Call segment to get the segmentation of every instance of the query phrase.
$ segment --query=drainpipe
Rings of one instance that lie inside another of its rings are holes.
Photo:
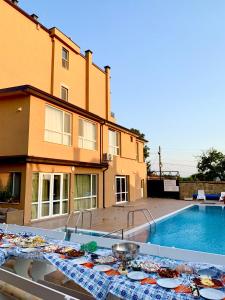
[[[105,172],[108,170],[109,166],[109,164],[103,171],[103,208],[107,208],[105,206]]]
[[[100,123],[100,162],[102,162],[103,152],[103,125],[105,124],[105,120],[104,122]],[[105,172],[108,170],[109,166],[108,164],[107,166],[104,170],[103,168],[103,208],[107,208],[105,206]]]

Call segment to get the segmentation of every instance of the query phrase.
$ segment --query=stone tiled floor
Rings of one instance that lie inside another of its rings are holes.
[[[146,208],[150,210],[154,218],[158,218],[182,208],[190,205],[196,203],[195,201],[189,201],[170,199],[148,198],[133,202],[129,202],[119,206],[117,205],[109,208],[92,210],[93,220],[91,228],[93,230],[111,232],[122,228],[127,229],[127,216],[128,212],[135,209]],[[60,217],[52,218],[48,220],[44,220],[33,223],[32,222],[32,226],[45,228],[52,229],[62,227],[64,227],[68,216],[62,216]],[[147,222],[144,216],[141,212],[135,213],[134,227],[143,224]],[[87,229],[90,228],[89,215],[85,213],[84,218],[84,223],[83,228]],[[75,218],[71,218],[71,220],[69,223],[69,227],[74,227],[76,222],[77,216]]]

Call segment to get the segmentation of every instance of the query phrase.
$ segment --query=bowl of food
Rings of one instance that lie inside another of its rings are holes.
[[[130,242],[126,242],[124,243],[119,243],[112,245],[112,251],[114,256],[118,259],[124,262],[135,259],[138,255],[140,250],[140,246],[138,244]]]

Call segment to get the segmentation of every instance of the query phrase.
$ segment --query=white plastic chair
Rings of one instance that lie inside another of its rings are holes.
[[[224,201],[225,197],[225,192],[221,192],[221,194],[219,200],[220,201]]]
[[[198,200],[204,200],[205,202],[206,198],[204,190],[198,190],[197,199]]]

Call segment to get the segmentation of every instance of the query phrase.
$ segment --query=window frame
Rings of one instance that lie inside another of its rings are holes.
[[[109,154],[116,156],[120,156],[121,146],[121,139],[120,141],[121,137],[120,132],[112,129],[108,129],[108,150]],[[117,135],[116,136],[117,145],[111,145],[110,142],[110,136],[109,132],[112,132]]]
[[[69,69],[69,50],[68,50],[64,47],[62,47],[62,67],[67,70]],[[67,57],[65,58],[63,54],[64,54],[65,52]]]
[[[1,204],[20,204],[21,202],[21,195],[22,177],[22,172],[20,171],[1,171],[0,174],[8,174],[10,176],[12,173],[12,181],[10,182],[11,184],[11,190],[9,191],[2,191],[5,192],[10,192],[11,194],[11,198],[7,199],[7,201],[0,201]],[[16,178],[16,174],[19,174],[19,184],[18,197],[15,197],[15,188]]]
[[[86,119],[80,118],[79,117],[78,123],[79,121],[78,128],[78,146],[79,148],[84,149],[96,151],[97,149],[97,124]],[[92,139],[85,137],[84,132],[85,131],[84,128],[85,128],[84,124],[91,124],[95,130],[95,139]],[[93,144],[94,145],[92,149],[92,147],[85,146],[85,142],[89,142]],[[80,126],[82,122],[82,131],[83,135],[81,137],[80,132]]]
[[[32,184],[33,182],[33,175],[37,174],[38,176],[37,193],[37,201],[33,201],[33,197],[31,203],[31,207],[36,206],[37,206],[37,218],[32,218],[32,208],[31,211],[31,220],[33,221],[58,216],[65,215],[69,213],[69,209],[70,189],[70,173],[55,173],[37,172],[33,172],[32,175]],[[49,199],[44,201],[42,200],[43,184],[43,179],[45,175],[51,176],[50,177],[50,184],[49,195]],[[60,176],[60,199],[54,200],[54,176]],[[66,200],[63,196],[64,184],[64,175],[68,176],[67,181],[68,196]],[[42,216],[42,208],[43,204],[48,204],[49,206],[49,214],[45,216]],[[55,203],[59,203],[60,205],[59,212],[58,214],[54,214],[53,205]],[[67,202],[67,212],[63,213],[63,203],[64,203]],[[33,191],[33,185],[32,187],[32,193]]]
[[[66,146],[71,146],[72,144],[72,114],[63,110],[62,110],[50,105],[46,105],[45,108],[45,117],[44,136],[44,141],[47,142],[58,144]],[[48,108],[53,109],[62,113],[62,123],[61,125],[62,131],[60,131],[49,129],[46,128],[46,113]],[[61,143],[53,141],[48,140],[46,137],[46,132],[51,133],[56,133],[61,135]],[[65,115],[69,116],[70,124],[70,131],[69,133],[65,131]],[[69,143],[65,143],[65,137],[69,138]]]
[[[69,89],[66,85],[62,84],[61,83],[60,95],[60,99],[64,101],[68,102],[69,96]],[[63,89],[64,91],[66,96],[64,99],[63,96]]]
[[[73,200],[74,204],[74,210],[76,211],[80,211],[76,209],[75,208],[75,201],[80,200],[91,199],[91,206],[90,208],[87,208],[87,210],[91,210],[99,208],[98,207],[98,174],[93,174],[84,173],[80,174],[74,174],[74,196]],[[83,175],[87,175],[91,177],[90,184],[90,189],[91,193],[89,195],[81,197],[75,197],[75,191],[76,187],[75,180],[76,176],[81,176]],[[93,190],[93,176],[95,176],[95,189],[96,193],[94,195]],[[95,198],[95,206],[92,205],[93,203],[93,198]]]

